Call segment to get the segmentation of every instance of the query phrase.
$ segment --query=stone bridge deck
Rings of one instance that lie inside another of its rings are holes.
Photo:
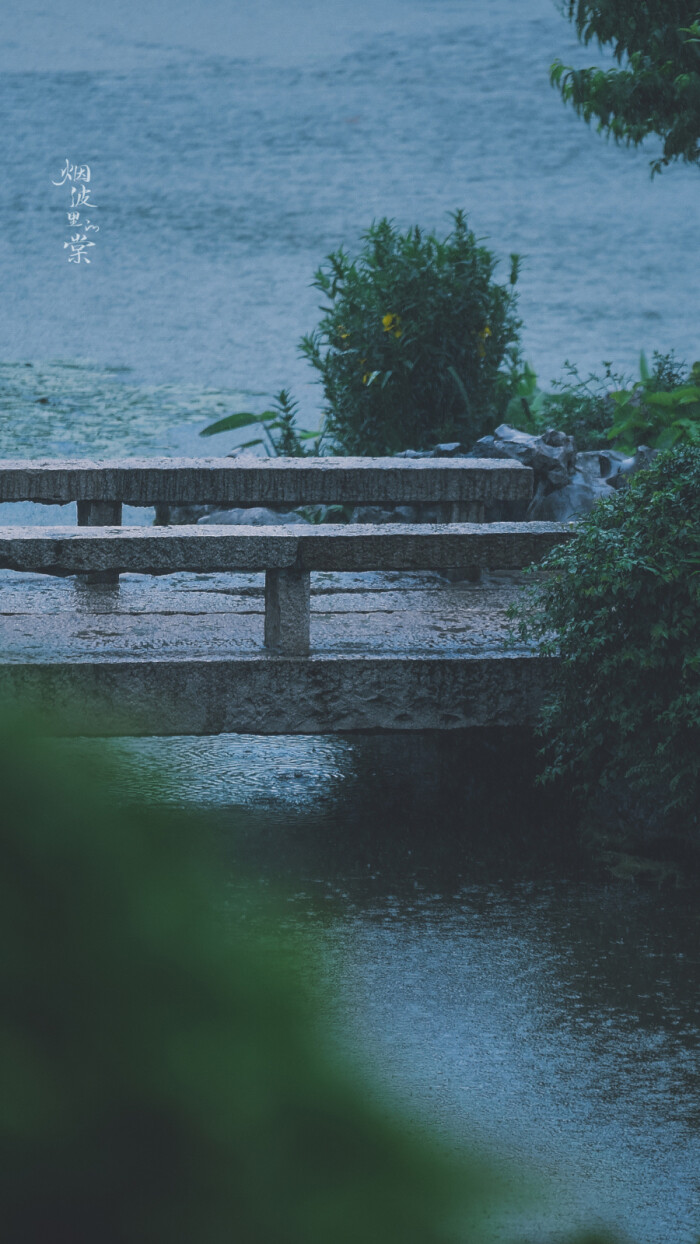
[[[519,571],[486,572],[481,583],[453,582],[434,572],[317,573],[312,576],[310,656],[299,658],[277,655],[263,648],[264,580],[263,574],[175,574],[156,580],[138,575],[123,575],[119,586],[87,585],[76,580],[5,571],[0,573],[0,696],[21,697],[63,717],[71,732],[86,734],[326,733],[359,730],[454,729],[476,726],[525,724],[532,720],[552,667],[521,646],[509,646],[506,612],[522,578]]]
[[[535,560],[569,533],[552,524],[484,524],[484,505],[495,500],[522,503],[532,495],[532,471],[513,461],[322,458],[0,462],[0,501],[66,505],[77,501],[78,528],[7,528],[0,531],[0,643],[0,698],[18,699],[55,715],[59,729],[85,734],[329,733],[341,731],[455,729],[531,721],[553,667],[530,651],[506,646],[506,612],[520,573],[509,569]],[[435,526],[261,530],[257,534],[212,527],[151,528],[150,536],[122,528],[122,506],[155,507],[159,523],[168,507],[211,503],[218,506],[363,505],[437,505],[450,512]],[[485,574],[480,584],[439,573],[439,567],[503,567]],[[87,581],[48,576],[88,574]]]

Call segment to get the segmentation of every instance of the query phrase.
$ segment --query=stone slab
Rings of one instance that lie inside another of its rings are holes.
[[[258,599],[257,608],[262,608],[264,573],[219,572],[207,574],[176,573],[160,577],[125,574],[120,577],[118,591],[108,587],[98,590],[85,586],[81,579],[0,570],[0,615],[35,613],[47,616],[68,612],[84,614],[108,613],[184,614],[236,610],[242,600]],[[428,593],[436,594],[436,602],[449,599],[450,591],[461,592],[472,585],[461,582],[454,584],[437,572],[313,572],[312,577],[312,608],[320,607],[318,598],[328,596],[354,601],[353,608],[359,608],[357,601],[378,602],[411,594],[411,599],[426,598]],[[515,571],[484,572],[484,583],[491,588],[521,585],[530,573]]]
[[[530,724],[554,672],[555,662],[532,656],[460,657],[445,655],[312,655],[303,659],[252,653],[229,661],[214,658],[48,662],[25,665],[0,665],[0,697],[33,706],[59,721],[58,732],[81,735],[209,735],[233,732],[252,734],[316,734],[363,731],[457,729]]]
[[[21,501],[62,504],[77,500],[120,501],[134,506],[212,504],[247,506],[319,504],[391,504],[512,500],[530,500],[533,487],[533,472],[513,460],[473,459],[398,460],[394,458],[321,458],[311,459],[253,459],[207,458],[203,459],[43,460],[0,460],[0,502]]]
[[[222,570],[251,570],[291,568],[307,571],[407,570],[454,569],[475,566],[503,569],[521,567],[541,560],[555,545],[573,536],[573,528],[556,523],[517,523],[465,524],[439,525],[325,525],[302,527],[251,527],[205,526],[154,528],[123,527],[59,528],[0,527],[0,566],[17,571],[55,574],[82,574],[89,571],[165,574],[181,571],[205,573]]]
[[[263,649],[264,577],[244,574],[180,575],[154,580],[129,575],[117,589],[108,585],[87,586],[78,580],[0,572],[0,694],[26,699],[43,709],[71,713],[73,733],[205,734],[211,732],[292,733],[395,729],[453,729],[469,725],[522,724],[530,720],[552,670],[522,644],[509,646],[506,610],[519,592],[519,572],[488,572],[485,584],[447,583],[435,574],[380,572],[312,575],[310,656],[303,659],[274,657]]]
[[[574,529],[566,525],[551,523],[452,523],[411,525],[393,524],[384,526],[354,525],[321,525],[310,530],[302,528],[298,535],[298,565],[309,570],[424,570],[455,569],[473,566],[497,569],[519,568],[541,560],[554,546],[571,538]]]
[[[54,661],[138,658],[144,660],[183,655],[227,659],[263,650],[264,595],[246,596],[215,594],[209,602],[170,593],[151,611],[110,608],[109,592],[100,591],[95,611],[71,607],[69,602],[47,614],[36,610],[0,615],[0,655],[6,664]],[[434,589],[311,594],[311,645],[316,653],[417,653],[429,651],[463,655],[497,654],[504,650],[509,632],[506,610],[516,594],[507,588],[480,589],[446,585]],[[517,651],[528,651],[519,643]]]

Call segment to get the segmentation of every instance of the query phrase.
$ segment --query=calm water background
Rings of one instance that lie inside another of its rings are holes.
[[[610,359],[623,370],[636,371],[639,351],[675,349],[690,362],[699,355],[698,171],[677,168],[651,183],[647,166],[656,148],[639,153],[609,146],[565,109],[547,79],[553,57],[584,64],[594,54],[579,48],[551,0],[352,0],[206,0],[194,8],[183,0],[120,0],[119,5],[60,0],[42,6],[4,0],[0,19],[4,149],[0,244],[4,284],[0,312],[0,359],[9,364],[89,361],[97,366],[85,376],[7,371],[1,451],[15,456],[32,449],[31,413],[38,443],[49,452],[175,449],[197,442],[172,407],[191,413],[193,396],[208,391],[214,413],[292,386],[310,423],[321,402],[310,367],[297,357],[297,340],[317,322],[319,295],[309,286],[316,266],[339,243],[352,248],[373,217],[446,230],[452,209],[464,207],[472,225],[506,261],[511,250],[526,256],[521,298],[525,352],[547,384],[569,357],[585,369]],[[90,162],[98,235],[90,266],[67,263],[67,188],[53,186],[65,159]],[[96,434],[94,410],[110,414]],[[195,401],[195,424],[208,413]]]
[[[50,8],[4,0],[0,24],[0,81],[5,149],[0,238],[4,284],[0,310],[0,456],[197,452],[202,424],[289,384],[301,401],[303,423],[314,421],[321,398],[295,345],[318,319],[312,272],[340,242],[352,248],[373,217],[443,229],[458,205],[501,256],[517,250],[527,256],[521,287],[525,353],[547,384],[569,357],[587,370],[607,359],[633,373],[640,349],[676,350],[690,362],[700,355],[697,227],[700,181],[693,170],[675,169],[651,183],[647,166],[654,153],[611,148],[564,109],[546,79],[551,60],[588,61],[550,0],[353,0],[206,0],[194,7],[181,1],[121,0],[119,6],[52,0]],[[515,1158],[527,1157],[548,1178],[562,1205],[546,1222],[590,1219],[593,1206],[644,1244],[692,1244],[700,1231],[698,1112],[697,913],[694,895],[645,892],[591,876],[566,848],[567,808],[559,808],[553,835],[520,799],[518,824],[496,806],[498,791],[515,798],[506,756],[486,764],[428,740],[221,739],[124,743],[149,791],[208,810],[225,836],[238,824],[237,805],[256,811],[243,847],[250,864],[288,887],[290,920],[316,928],[341,995],[335,1020],[339,1031],[408,1102],[412,1113],[464,1136],[477,1128]],[[66,158],[90,163],[97,234],[90,267],[65,261],[67,189],[51,186]]]

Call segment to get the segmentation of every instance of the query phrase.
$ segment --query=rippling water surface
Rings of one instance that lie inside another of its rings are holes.
[[[242,864],[266,885],[282,891],[290,926],[314,931],[325,953],[324,969],[339,998],[329,1017],[344,1047],[370,1061],[375,1076],[404,1102],[413,1120],[431,1120],[452,1136],[493,1146],[501,1161],[533,1172],[537,1200],[495,1230],[497,1240],[560,1241],[562,1230],[598,1221],[612,1224],[637,1244],[696,1244],[700,1219],[700,1025],[698,1014],[700,919],[694,890],[642,888],[601,875],[572,847],[566,806],[531,794],[528,777],[534,759],[519,741],[478,732],[478,737],[219,738],[121,741],[113,745],[136,766],[122,794],[141,794],[199,809],[212,821],[234,870]]]
[[[46,446],[47,410],[40,409],[35,434],[27,427],[26,406],[45,395],[42,368],[83,360],[96,367],[93,410],[133,405],[130,439],[120,425],[110,445],[99,431],[99,452],[170,450],[195,443],[185,411],[208,418],[201,395],[216,390],[235,410],[245,394],[267,394],[291,384],[310,422],[321,402],[308,365],[296,355],[297,340],[317,322],[319,296],[309,285],[319,261],[341,243],[352,248],[373,218],[387,214],[403,225],[448,228],[448,212],[460,206],[504,260],[512,250],[525,255],[521,302],[525,349],[546,384],[569,357],[585,368],[606,360],[635,371],[640,350],[675,348],[690,361],[700,354],[697,226],[700,183],[697,171],[677,167],[651,183],[647,166],[655,151],[627,151],[607,144],[566,109],[548,83],[547,68],[555,56],[580,64],[590,60],[550,0],[386,0],[375,5],[366,0],[206,0],[195,9],[181,0],[85,4],[77,0],[53,0],[50,8],[4,0],[0,44],[6,170],[0,212],[4,289],[0,312],[2,422],[0,452],[14,456]],[[52,186],[66,158],[91,163],[96,243],[89,268],[65,259],[67,187]],[[76,421],[50,393],[56,452],[69,441],[79,453],[89,452],[95,434],[90,415]],[[18,378],[15,365],[38,363],[38,374]]]

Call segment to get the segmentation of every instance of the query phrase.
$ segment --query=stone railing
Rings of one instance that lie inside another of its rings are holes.
[[[532,471],[513,461],[468,459],[428,460],[323,458],[315,459],[251,459],[80,461],[0,461],[0,501],[26,501],[63,505],[77,500],[79,527],[5,527],[0,529],[0,568],[60,575],[86,575],[91,583],[116,583],[120,573],[168,574],[177,571],[265,571],[265,645],[283,654],[301,655],[309,651],[309,595],[311,571],[464,569],[468,567],[517,568],[536,561],[571,532],[554,523],[483,523],[483,505],[497,500],[525,500],[532,494]],[[215,526],[121,527],[122,505],[147,506],[210,504],[285,507],[306,504],[398,505],[419,503],[450,504],[451,523],[379,526],[338,524],[250,527]]]

